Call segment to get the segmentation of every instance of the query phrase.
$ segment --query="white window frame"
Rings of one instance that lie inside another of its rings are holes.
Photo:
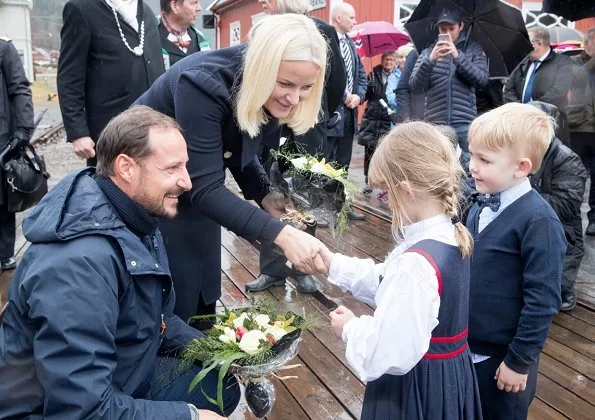
[[[536,22],[532,23],[528,28],[535,27],[550,28],[558,26],[574,28],[576,23],[568,21],[568,24],[564,24],[562,21],[563,18],[556,15],[545,13],[541,13],[541,11],[543,6],[542,2],[522,2],[522,12],[525,23],[527,23],[527,17],[529,14],[533,16]],[[539,21],[541,16],[549,16],[555,20],[551,25],[545,25]]]
[[[239,21],[234,21],[229,24],[230,32],[230,46],[234,46],[242,44],[241,43],[241,22]]]
[[[400,17],[401,6],[403,3],[407,4],[406,10],[411,9],[411,14],[418,4],[419,4],[420,0],[394,0],[394,5],[393,24],[398,28],[403,28],[405,24],[411,15],[408,16],[402,19]]]

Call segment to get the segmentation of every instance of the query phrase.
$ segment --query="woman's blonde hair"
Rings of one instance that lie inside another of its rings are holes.
[[[310,11],[311,7],[310,0],[277,0],[278,13],[291,13],[306,14]]]
[[[372,185],[388,191],[390,205],[393,213],[392,220],[393,234],[398,241],[402,237],[404,208],[402,202],[404,195],[399,193],[406,184],[420,199],[426,197],[435,199],[443,203],[444,213],[453,221],[456,231],[456,238],[462,257],[470,256],[473,248],[473,242],[471,236],[459,218],[460,181],[463,175],[463,170],[447,138],[432,125],[424,122],[407,122],[397,126],[381,141],[372,158],[369,173],[369,180]]]
[[[237,97],[236,106],[236,117],[241,130],[248,133],[251,137],[256,137],[263,126],[269,121],[263,107],[273,92],[280,67],[282,61],[309,61],[318,66],[320,70],[308,98],[299,102],[291,111],[287,117],[280,120],[280,124],[285,124],[297,134],[303,134],[317,123],[321,109],[321,103],[327,59],[327,43],[319,32],[311,18],[303,15],[287,13],[265,17],[252,27],[249,36],[249,44],[244,57],[243,78]]]

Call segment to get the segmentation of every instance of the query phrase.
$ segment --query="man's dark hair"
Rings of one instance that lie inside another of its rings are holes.
[[[150,156],[152,152],[149,140],[149,133],[151,128],[174,129],[181,131],[179,124],[173,119],[146,106],[136,106],[123,112],[112,119],[102,131],[96,145],[97,166],[96,173],[105,176],[114,175],[113,163],[119,155],[124,154],[140,162]]]
[[[171,8],[171,2],[174,1],[172,2],[183,4],[185,0],[160,0],[160,5],[161,11],[167,14],[171,13],[172,9]]]

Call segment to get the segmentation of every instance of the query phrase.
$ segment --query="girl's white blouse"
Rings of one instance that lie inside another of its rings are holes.
[[[384,374],[403,375],[410,371],[421,359],[428,350],[432,331],[438,324],[440,297],[438,293],[438,281],[435,270],[425,257],[413,252],[404,252],[420,241],[430,239],[456,246],[455,229],[447,215],[439,215],[404,227],[404,238],[389,255],[384,263],[377,264],[371,259],[352,258],[336,253],[331,264],[328,280],[346,291],[350,291],[356,298],[375,307],[373,316],[363,315],[350,321],[344,326],[342,339],[346,344],[346,358],[362,380],[367,381],[375,380]],[[384,279],[380,283],[380,275]]]

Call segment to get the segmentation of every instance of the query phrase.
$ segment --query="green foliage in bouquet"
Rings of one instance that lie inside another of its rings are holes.
[[[263,371],[267,371],[267,365],[278,359],[291,343],[299,338],[301,332],[321,325],[320,321],[311,318],[307,319],[289,311],[277,312],[275,306],[271,301],[263,299],[253,303],[252,307],[237,309],[225,309],[224,313],[212,315],[217,318],[213,328],[206,332],[206,337],[192,340],[184,349],[182,353],[182,359],[186,366],[198,361],[202,363],[203,368],[192,381],[189,387],[190,392],[213,370],[219,367],[217,394],[216,400],[205,394],[210,403],[217,404],[223,412],[223,379],[232,366],[250,367],[263,367]],[[203,316],[195,318],[206,318]]]

